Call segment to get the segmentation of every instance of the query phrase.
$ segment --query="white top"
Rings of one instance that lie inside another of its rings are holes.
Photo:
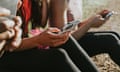
[[[75,20],[79,20],[77,19],[81,20],[82,18],[82,0],[69,0],[69,4],[68,8],[70,9],[72,14],[73,14]]]

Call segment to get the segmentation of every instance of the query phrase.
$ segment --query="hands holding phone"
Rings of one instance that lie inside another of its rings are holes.
[[[67,24],[65,24],[65,27],[64,25],[62,29],[59,29],[55,27],[56,28],[52,27],[51,27],[46,30],[41,32],[42,31],[38,29],[34,30],[35,31],[30,33],[35,36],[35,41],[38,41],[36,42],[37,46],[41,46],[45,47],[48,46],[55,47],[65,43],[68,39],[71,32],[80,22],[81,21],[77,20],[75,21],[70,22]],[[35,33],[36,32],[38,33]]]
[[[92,24],[93,23],[92,27],[99,27],[104,24],[105,24],[105,22],[109,20],[109,19],[113,14],[113,12],[108,10],[102,10],[102,11],[98,13],[92,18],[91,19]]]
[[[41,46],[46,46],[55,47],[65,43],[68,39],[70,34],[70,32],[69,31],[59,34],[59,33],[61,30],[55,27],[51,27],[49,28],[44,31],[43,31],[40,33],[36,35],[35,34],[34,40],[35,42],[34,43],[38,44],[35,46],[43,45]]]

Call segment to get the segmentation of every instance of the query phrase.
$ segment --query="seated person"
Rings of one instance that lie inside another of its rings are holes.
[[[82,9],[82,0],[69,0],[69,3],[67,15],[68,22],[75,20],[79,20],[82,21],[81,22],[78,26],[77,30],[73,31],[72,35],[77,41],[83,49],[87,52],[89,56],[92,56],[103,53],[108,53],[113,61],[120,66],[120,59],[119,61],[120,57],[119,55],[120,47],[120,38],[119,34],[115,33],[117,32],[110,31],[94,32],[88,32],[89,29],[95,27],[93,28],[98,28],[102,26],[102,25],[106,23],[105,22],[109,20],[109,18],[104,18],[105,15],[109,12],[111,11],[107,10],[104,10],[83,21],[80,20],[81,18],[82,17],[81,13]],[[77,66],[77,67],[81,69],[81,71],[86,72],[86,66],[90,66],[89,65],[85,65],[86,62],[84,60],[80,59],[79,60],[80,55],[79,48],[78,50],[73,47],[73,49],[72,49],[72,45],[71,48],[71,49],[67,48],[64,49],[66,50],[73,61]],[[56,15],[56,17],[52,17],[51,15],[51,18],[53,18],[53,20],[51,20],[51,25],[52,27],[56,27],[60,28],[65,24],[61,23],[58,22],[63,20],[63,16],[61,14],[60,16]],[[57,23],[52,24],[54,19],[55,19],[59,19],[55,21]],[[56,14],[60,14],[58,13],[53,13]],[[56,7],[55,7],[56,9],[58,8]],[[60,12],[59,10],[58,12]],[[70,45],[72,44],[68,44]],[[89,72],[89,69],[88,70]]]
[[[24,37],[22,41],[21,46],[17,49],[13,51],[15,51],[24,50],[21,52],[15,52],[9,53],[7,52],[2,58],[0,62],[2,64],[7,66],[3,67],[6,68],[9,70],[20,71],[31,71],[33,72],[37,70],[45,72],[50,72],[48,71],[55,72],[78,72],[81,70],[84,72],[91,71],[98,72],[97,70],[93,70],[89,64],[85,61],[84,60],[81,54],[80,49],[76,46],[74,42],[69,39],[69,34],[71,33],[67,32],[65,33],[60,35],[52,33],[55,32],[59,32],[60,30],[59,28],[63,26],[64,24],[64,8],[64,1],[62,0],[51,0],[50,8],[51,8],[49,12],[51,12],[51,16],[49,18],[51,27],[52,26],[57,26],[59,27],[57,28],[51,28],[46,30],[41,33],[29,38],[28,37]],[[24,7],[21,7],[22,11],[23,11],[23,21],[26,24],[23,24],[24,36],[26,36],[25,33],[28,33],[26,28],[28,27],[29,15],[30,15],[32,22],[33,25],[39,26],[39,25],[41,26],[45,24],[46,24],[46,19],[45,19],[45,23],[43,19],[48,17],[41,17],[41,10],[39,10],[39,6],[37,3],[41,2],[41,1],[36,2],[32,0],[28,0],[29,1],[32,1],[31,4],[35,6],[30,6],[29,2],[28,4],[27,4],[30,9],[32,9],[32,14],[31,14],[31,10],[28,9],[25,11]],[[91,25],[93,25],[92,23],[88,24],[87,22],[82,22],[81,27],[79,27],[80,32],[83,36],[84,32],[84,31],[88,30]],[[51,47],[49,48],[51,49],[40,49],[36,48],[40,45],[47,46]],[[99,22],[99,18],[98,16],[94,16],[91,20],[88,20],[88,22],[92,22],[93,20],[97,18]],[[112,36],[111,36],[109,36],[109,40],[114,40],[115,40],[115,44],[116,44],[116,38]],[[93,47],[89,48],[90,47],[85,47],[91,50],[97,49],[97,47]],[[100,50],[95,50],[95,54],[94,55],[99,51],[101,52]],[[42,0],[43,5],[45,4],[44,1],[46,0]],[[114,58],[118,59],[114,55],[116,54],[111,54],[115,57]],[[57,5],[62,8],[59,8],[55,5]],[[24,12],[27,12],[27,15],[25,14],[24,13]],[[45,7],[46,9],[46,5],[41,7]],[[101,46],[105,47],[108,45],[104,46],[103,45]],[[27,1],[27,0],[22,1],[24,2]],[[114,47],[117,45],[114,45],[112,46]],[[80,69],[75,69],[78,67]],[[58,1],[63,1],[63,3],[61,2]],[[109,49],[106,50],[109,52]],[[51,10],[55,10],[55,12],[53,11]],[[84,44],[87,46],[90,46],[88,45]],[[63,49],[59,49],[62,48],[64,48],[64,50]],[[104,48],[103,50],[102,52],[104,52]],[[108,41],[107,39],[104,40]],[[92,49],[90,48],[94,48],[95,49]],[[82,39],[83,38],[79,39],[82,40]],[[108,43],[112,43],[112,41],[111,42]],[[95,46],[92,44],[91,44],[91,45]],[[67,51],[64,51],[65,49]],[[90,52],[88,51],[87,51],[88,53]],[[58,2],[57,4],[55,3]],[[63,9],[63,10],[59,10],[62,9]],[[58,13],[61,12],[63,13]],[[56,48],[53,47],[58,47]],[[22,5],[24,6],[26,5]],[[26,21],[27,19],[27,23]],[[106,38],[108,38],[107,36]],[[110,38],[112,37],[112,39]],[[67,54],[68,52],[68,56]],[[60,3],[62,4],[59,4]],[[61,45],[63,46],[60,46]]]
[[[68,40],[69,36],[70,31],[60,35],[52,32],[58,32],[61,30],[57,28],[49,28],[41,33],[41,34],[36,35],[32,37],[25,37],[26,35],[24,33],[26,33],[26,25],[27,25],[26,21],[30,10],[30,15],[35,15],[31,13],[31,8],[33,9],[34,9],[34,5],[36,9],[37,8],[34,2],[36,1],[34,0],[24,0],[22,1],[23,3],[21,8],[20,6],[20,10],[27,7],[24,6],[28,5],[32,5],[26,3],[29,2],[33,3],[32,6],[29,11],[29,7],[28,10],[25,12],[27,12],[27,16],[26,14],[22,16],[21,16],[23,20],[23,24],[22,25],[23,29],[23,35],[22,42],[21,42],[19,47],[15,48],[10,46],[9,45],[5,46],[6,53],[5,51],[4,55],[0,58],[0,70],[3,72],[33,72],[37,71],[48,72],[48,71],[53,72],[80,72],[80,71],[74,64],[67,55],[66,52],[60,49],[47,49],[49,50],[38,49],[38,47],[39,45],[46,46],[46,45],[51,47],[51,48],[65,43]],[[7,51],[6,49],[12,49],[12,53],[11,51]],[[30,19],[36,20],[37,18],[30,17],[32,18]],[[19,0],[20,2],[20,3],[22,2]],[[37,1],[36,3],[38,4]],[[24,23],[25,20],[25,25]],[[23,9],[22,11],[24,11]],[[19,3],[18,4],[19,6]]]

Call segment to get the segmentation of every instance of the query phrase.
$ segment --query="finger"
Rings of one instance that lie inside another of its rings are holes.
[[[108,12],[109,14],[109,10],[105,9],[106,10],[102,10],[102,11],[97,14],[99,14],[104,18],[105,17]]]
[[[50,32],[48,32],[46,33],[50,36],[47,36],[52,39],[62,39],[64,36],[64,34],[58,34]]]
[[[7,27],[5,28],[10,29],[14,27],[15,23],[13,20],[8,19],[4,21],[3,20],[3,24]]]
[[[60,34],[53,35],[55,36],[50,38],[54,39],[64,39],[68,37],[69,37],[70,33],[71,32],[65,32],[61,34]]]
[[[22,23],[22,21],[20,17],[18,16],[17,15],[14,19],[15,23],[18,27],[21,27]]]
[[[6,17],[0,17],[0,32],[3,32],[10,29],[14,27],[15,24],[13,20],[11,20]]]
[[[16,27],[16,33],[13,39],[11,39],[11,40],[7,45],[5,48],[6,50],[11,52],[18,48],[19,48],[20,45],[22,40],[21,36],[22,34],[22,30],[20,28],[19,31]]]
[[[11,30],[8,30],[4,32],[0,33],[0,40],[10,39],[11,38],[15,35],[15,31],[13,29],[9,29]]]
[[[103,23],[107,20],[100,15],[97,15],[96,18],[97,19],[101,22]]]
[[[63,44],[68,40],[69,36],[66,36],[66,37],[59,39],[61,38],[56,39],[52,39],[51,45],[52,43],[53,47],[54,45],[58,45]]]
[[[0,7],[0,16],[7,16],[11,14],[10,10],[6,9],[7,8]]]
[[[13,42],[11,42],[13,46],[17,48],[20,44],[21,42],[22,30],[17,27],[15,27],[15,33],[16,33],[13,39]]]
[[[11,48],[7,49],[11,52],[18,48],[19,48],[20,45],[22,40],[20,37],[19,39],[17,39],[11,43],[9,47]]]
[[[55,47],[63,44],[68,40],[55,40],[51,45],[51,47]]]

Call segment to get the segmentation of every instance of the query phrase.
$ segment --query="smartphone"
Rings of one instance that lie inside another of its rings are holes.
[[[65,24],[66,25],[62,28],[60,33],[59,34],[69,31],[72,31],[79,23],[80,25],[80,21],[78,20],[74,20],[76,21],[67,22],[69,23]]]
[[[106,19],[112,16],[114,13],[115,12],[111,11],[109,13],[108,12],[104,18]]]
[[[6,8],[10,10],[11,11],[11,15],[16,15],[17,9],[18,0],[0,0],[0,7]]]

